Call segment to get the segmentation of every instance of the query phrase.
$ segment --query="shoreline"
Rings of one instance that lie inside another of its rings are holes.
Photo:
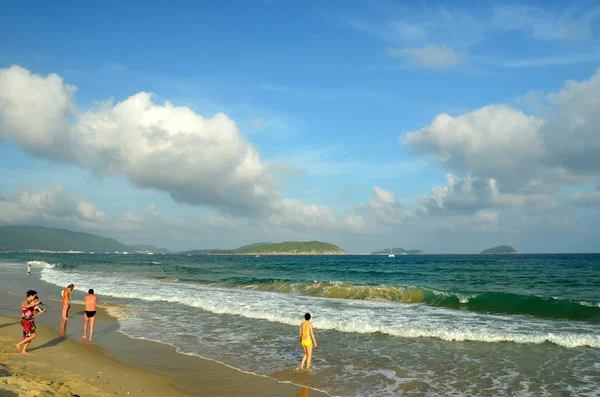
[[[16,352],[14,345],[20,340],[21,330],[19,317],[0,315],[0,395],[37,395],[35,391],[51,396],[97,396],[101,397],[118,395],[191,397],[198,396],[213,396],[217,397],[254,395],[278,397],[294,397],[299,396],[324,397],[329,395],[317,390],[261,375],[241,371],[218,361],[178,352],[175,347],[155,341],[132,338],[118,331],[118,320],[107,312],[106,308],[98,307],[96,325],[94,333],[95,343],[91,344],[81,341],[83,306],[73,302],[64,337],[57,332],[59,319],[47,316],[57,316],[57,308],[36,318],[38,336],[29,347],[30,355],[22,355]],[[298,373],[299,381],[306,381],[309,373]]]

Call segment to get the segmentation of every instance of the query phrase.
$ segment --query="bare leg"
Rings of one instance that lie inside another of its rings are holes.
[[[86,339],[88,325],[89,319],[87,316],[87,314],[84,314],[84,325],[82,339]]]
[[[61,319],[61,323],[59,329],[59,335],[64,336],[66,333],[66,327],[67,321],[65,319]]]
[[[89,338],[89,342],[93,342],[93,337],[92,339],[94,328],[95,318],[95,314],[90,320],[90,327]]]
[[[312,353],[313,347],[312,345],[306,347],[306,352],[308,356],[307,361],[307,370],[310,370],[311,368]]]
[[[68,320],[68,313],[69,305],[67,303],[63,303],[62,318],[64,320]]]
[[[301,364],[296,368],[300,369],[303,369],[308,356],[307,355],[307,348],[306,346],[302,346],[304,351],[304,353]]]
[[[23,354],[29,354],[26,350],[32,340],[34,340],[37,336],[36,332],[32,335],[24,339],[16,345],[17,351],[19,351]],[[22,345],[22,349],[21,351],[21,347]]]

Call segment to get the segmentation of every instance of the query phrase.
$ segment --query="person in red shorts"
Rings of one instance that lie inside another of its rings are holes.
[[[22,341],[16,344],[17,353],[28,354],[27,349],[31,341],[32,341],[37,337],[34,316],[35,318],[35,310],[41,303],[37,297],[37,292],[32,290],[28,290],[26,299],[22,302],[21,315],[21,324],[23,331]]]

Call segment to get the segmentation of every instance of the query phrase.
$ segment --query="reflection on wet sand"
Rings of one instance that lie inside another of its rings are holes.
[[[306,388],[301,388],[296,397],[309,397],[309,393],[310,389]]]
[[[58,332],[60,336],[65,336],[67,328],[66,330],[67,319],[61,319],[61,321]]]

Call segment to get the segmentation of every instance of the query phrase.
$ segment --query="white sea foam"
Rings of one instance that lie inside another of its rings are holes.
[[[41,272],[42,280],[60,286],[73,282],[79,290],[85,291],[89,288],[94,288],[98,294],[112,297],[179,304],[218,314],[241,316],[247,318],[297,326],[300,314],[307,311],[314,313],[314,328],[333,330],[346,333],[378,333],[407,338],[435,338],[447,341],[472,341],[494,343],[505,342],[535,344],[549,342],[568,348],[587,346],[600,349],[600,327],[594,324],[582,323],[575,327],[568,321],[547,320],[515,315],[494,315],[426,306],[377,301],[352,301],[269,292],[182,283],[160,283],[156,280],[137,278],[119,274],[112,275],[89,273],[83,274],[76,271],[64,272],[47,266]]]
[[[594,307],[600,307],[600,303],[591,302],[581,301],[578,303],[583,306]]]
[[[34,261],[29,261],[28,260],[27,265],[45,267],[54,267],[54,265],[52,265],[44,261],[32,260]]]

